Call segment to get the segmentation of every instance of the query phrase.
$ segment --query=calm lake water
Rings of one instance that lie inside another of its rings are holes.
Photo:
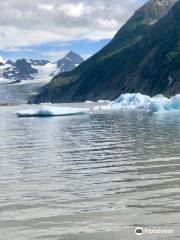
[[[0,107],[0,240],[102,240],[167,239],[180,239],[180,114],[158,114],[150,115],[140,112],[133,112],[107,113],[79,116],[40,118],[17,118],[13,113],[17,110],[28,108],[26,106],[21,105],[10,107]],[[138,225],[146,229],[168,229],[174,232],[167,234],[152,234],[144,233],[144,237],[136,236],[134,230]]]

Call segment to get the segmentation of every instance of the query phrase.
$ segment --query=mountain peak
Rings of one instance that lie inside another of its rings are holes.
[[[30,63],[24,58],[20,59],[17,59],[17,60],[14,65],[18,70],[20,72],[23,74],[32,74],[37,73],[37,70],[33,68],[32,67]]]
[[[79,55],[75,53],[76,52],[71,51],[70,50],[66,56],[71,55]]]
[[[6,64],[13,65],[14,63],[10,60],[9,59],[6,63]]]
[[[171,6],[176,2],[178,1],[176,0],[150,0],[149,3],[157,4],[158,6],[158,4],[162,5]]]
[[[82,57],[76,53],[72,51],[70,51],[64,58],[57,61],[57,65],[61,73],[63,72],[67,72],[71,71],[79,65],[84,61]]]
[[[178,0],[151,0],[146,3],[139,9],[136,11],[142,13],[142,23],[147,24],[153,24],[159,20],[159,19],[167,14],[172,7],[177,1]]]
[[[20,59],[17,59],[15,63],[15,64],[19,65],[17,64],[28,64],[29,65],[28,61],[24,58]]]
[[[72,51],[71,51],[64,57],[67,58],[71,58],[69,59],[74,60],[78,63],[75,64],[79,64],[83,61],[84,61],[82,57],[76,53]]]
[[[84,60],[81,56],[76,53],[72,51],[70,51],[66,56],[66,57],[64,58],[69,59],[72,61],[73,61],[73,62],[76,66],[82,63]]]

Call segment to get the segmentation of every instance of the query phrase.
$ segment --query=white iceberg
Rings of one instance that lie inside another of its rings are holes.
[[[112,108],[117,109],[115,108],[126,109],[147,109],[149,107],[151,100],[151,98],[149,96],[140,94],[140,93],[135,94],[131,94],[127,93],[128,94],[122,94],[121,96],[111,103],[112,107]]]
[[[160,94],[155,96],[151,98],[150,96],[139,94],[141,93],[132,93],[134,94],[126,93],[128,94],[123,94],[114,101],[109,103],[108,105],[100,106],[96,106],[93,111],[102,111],[100,110],[106,111],[131,110],[143,110],[154,113],[157,112],[163,112],[176,111],[180,110],[180,94],[178,94],[170,98],[167,98]]]
[[[111,101],[107,100],[98,100],[98,103],[109,103]]]
[[[44,117],[59,116],[63,116],[78,115],[82,115],[88,113],[89,109],[85,108],[81,108],[65,107],[44,106],[42,107],[18,111],[16,113],[17,116],[20,117]]]

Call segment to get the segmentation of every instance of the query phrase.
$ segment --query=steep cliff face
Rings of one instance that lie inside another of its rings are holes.
[[[35,102],[66,102],[105,99],[114,99],[122,93],[131,92],[140,92],[146,94],[153,95],[158,93],[173,94],[180,91],[179,76],[180,78],[180,61],[179,57],[180,45],[180,1],[161,0],[151,0],[142,7],[138,9],[128,22],[124,25],[109,44],[93,57],[86,61],[73,71],[69,73],[60,74],[51,81],[35,99]]]

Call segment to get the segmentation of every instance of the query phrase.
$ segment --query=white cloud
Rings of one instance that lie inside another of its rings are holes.
[[[59,11],[64,13],[64,14],[69,16],[72,17],[79,17],[83,15],[84,12],[85,14],[85,7],[83,3],[76,4],[68,3],[69,4],[65,4],[61,6],[59,6]]]
[[[3,50],[6,52],[22,52],[20,51],[33,52],[34,50],[34,49],[23,47],[9,47]]]
[[[0,1],[1,14],[0,15],[0,49],[16,48],[29,45],[38,44],[55,41],[64,41],[88,38],[88,39],[95,39],[111,38],[127,19],[131,16],[135,9],[139,7],[140,3],[138,0],[81,0],[35,0],[9,0],[3,1]]]
[[[68,54],[69,50],[65,50],[59,51],[52,50],[52,51],[45,52],[40,55],[42,55],[51,59],[60,59],[64,57]]]
[[[54,6],[55,5],[45,4],[39,4],[39,7],[40,9],[49,11],[53,10]]]
[[[94,41],[100,40],[103,39],[109,39],[113,37],[111,36],[114,36],[116,32],[117,31],[108,31],[110,32],[106,31],[100,31],[102,30],[96,31],[95,29],[90,32],[86,32],[88,33],[84,34],[84,38],[87,39]]]

